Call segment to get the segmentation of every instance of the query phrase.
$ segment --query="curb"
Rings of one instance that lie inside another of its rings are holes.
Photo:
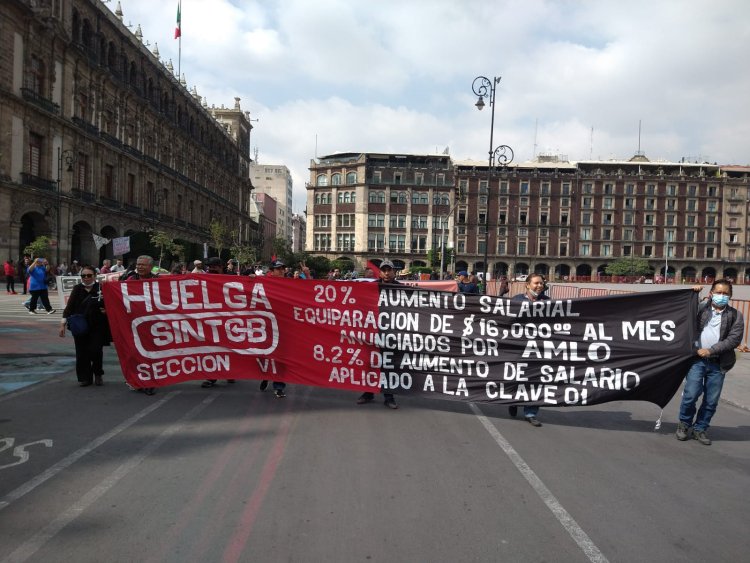
[[[743,405],[729,399],[726,399],[720,398],[720,403],[724,403],[739,409],[744,410],[750,412],[750,407]]]

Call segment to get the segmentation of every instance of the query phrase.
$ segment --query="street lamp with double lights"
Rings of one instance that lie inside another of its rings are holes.
[[[56,218],[56,243],[57,247],[56,254],[56,264],[59,265],[61,257],[61,239],[61,211],[62,189],[61,183],[62,179],[63,163],[67,172],[73,172],[73,166],[76,160],[74,151],[69,149],[62,150],[59,146],[57,150],[58,156],[57,193]]]
[[[494,129],[495,107],[496,89],[502,77],[488,78],[484,76],[477,76],[472,83],[472,90],[478,97],[475,105],[480,112],[485,106],[485,98],[489,100],[491,111],[491,122],[487,180],[487,199],[485,217],[485,244],[483,268],[484,289],[486,294],[489,271],[488,262],[489,234],[489,218],[490,212],[489,199],[491,178],[495,167],[505,167],[514,159],[514,153],[509,145],[501,145],[496,148],[494,146]]]

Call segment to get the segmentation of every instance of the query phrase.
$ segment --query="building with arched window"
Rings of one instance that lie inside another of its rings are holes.
[[[254,245],[258,225],[248,216],[252,184],[249,178],[251,122],[236,97],[233,107],[212,107],[174,75],[172,64],[161,60],[155,44],[152,52],[143,42],[139,29],[134,35],[106,3],[81,0],[5,0],[0,19],[0,129],[8,134],[0,135],[0,248],[6,256],[17,257],[29,242],[44,234],[53,241],[50,263],[75,260],[97,264],[113,255],[112,243],[97,249],[93,237],[130,237],[132,255],[153,251],[148,232],[162,230],[184,245],[186,259],[203,256],[203,244],[212,242],[208,227],[214,220],[233,227],[244,244]]]

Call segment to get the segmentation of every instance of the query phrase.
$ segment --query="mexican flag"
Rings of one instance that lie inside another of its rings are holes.
[[[181,37],[181,2],[178,2],[176,21],[176,25],[174,38],[176,39]]]

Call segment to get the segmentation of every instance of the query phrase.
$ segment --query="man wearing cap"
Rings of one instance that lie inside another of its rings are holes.
[[[266,275],[272,277],[281,278],[285,277],[286,264],[280,260],[274,260],[270,265],[269,269]],[[276,398],[286,398],[285,392],[286,382],[273,381],[273,387]],[[261,391],[265,391],[267,389],[269,381],[267,380],[262,380],[259,387]]]
[[[402,285],[396,279],[396,273],[394,265],[391,261],[386,259],[382,261],[379,267],[380,271],[380,279],[378,283],[392,285]],[[392,409],[398,409],[398,406],[392,393],[383,392],[384,402],[385,406]],[[374,399],[374,392],[364,392],[357,400],[357,404],[361,405],[372,402]]]
[[[203,268],[203,264],[201,260],[196,259],[193,263],[194,265],[194,269],[190,272],[193,273],[205,273],[204,269]]]
[[[206,262],[208,274],[223,274],[223,265],[222,260],[218,257],[211,257]],[[210,388],[215,386],[218,380],[216,379],[206,379],[201,385],[201,387],[206,388]],[[235,383],[235,379],[227,379],[227,383]]]
[[[480,293],[478,285],[471,280],[467,271],[462,271],[458,272],[459,278],[458,287],[460,292],[466,294],[478,294]]]

